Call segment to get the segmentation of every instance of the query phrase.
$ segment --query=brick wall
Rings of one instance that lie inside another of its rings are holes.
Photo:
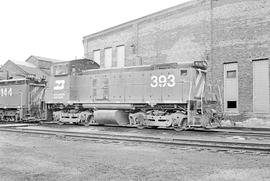
[[[213,34],[213,61],[209,71],[213,74],[209,74],[209,75],[213,85],[219,85],[223,94],[223,62],[231,62],[238,61],[239,81],[238,83],[239,87],[239,113],[247,113],[252,112],[253,90],[252,60],[255,59],[269,57],[270,35],[269,37],[270,21],[270,1],[266,0],[220,0],[216,1],[213,1],[213,24],[212,28]]]
[[[130,47],[134,44],[136,31],[135,33],[136,29],[132,26],[128,26],[118,30],[88,39],[84,40],[84,45],[85,53],[84,55],[85,57],[93,60],[93,51],[96,50],[100,50],[101,52],[101,67],[104,67],[104,49],[107,48],[112,48],[112,53],[113,63],[116,59],[116,47],[121,45],[125,45],[126,49],[125,48],[126,58],[126,66],[131,65],[132,59],[132,47]]]
[[[210,33],[209,28],[209,20],[210,16],[209,11],[209,3],[206,1],[201,1],[201,3],[196,6],[187,7],[178,9],[153,18],[152,19],[148,19],[138,24],[139,38],[139,56],[141,56],[144,64],[149,64],[165,62],[174,62],[189,61],[202,60],[206,58],[207,52],[209,48],[209,37]]]
[[[179,6],[179,8],[173,8],[167,11],[162,12],[150,18],[143,18],[133,22],[122,25],[121,28],[115,29],[99,33],[96,35],[84,38],[85,57],[93,59],[93,51],[100,49],[101,51],[101,66],[104,67],[104,49],[107,47],[113,47],[113,59],[116,59],[116,46],[121,45],[125,45],[126,49],[126,66],[129,66],[143,64],[149,64],[165,62],[170,62],[191,61],[205,59],[206,53],[209,48],[209,6],[209,2],[204,0],[197,0],[194,6],[194,2],[190,3],[193,6]],[[196,6],[198,2],[200,6]]]
[[[109,47],[113,47],[113,59],[116,60],[116,46],[121,45],[125,45],[126,49],[126,66],[144,64],[149,64],[165,62],[178,62],[182,61],[207,60],[209,65],[207,81],[212,85],[219,85],[223,96],[223,62],[238,62],[239,90],[239,109],[240,113],[247,113],[252,112],[252,102],[253,98],[252,81],[252,59],[269,57],[270,51],[270,0],[211,0],[196,0],[191,2],[181,5],[150,15],[86,37],[84,39],[85,56],[93,60],[93,50],[101,49],[101,66],[104,67],[104,48]]]

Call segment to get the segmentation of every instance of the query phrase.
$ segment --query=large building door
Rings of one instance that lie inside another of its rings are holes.
[[[258,113],[268,113],[269,111],[269,65],[268,58],[267,60],[263,60],[253,61],[253,112]]]
[[[224,64],[224,111],[230,113],[238,113],[238,64],[236,63],[230,63],[228,64]]]

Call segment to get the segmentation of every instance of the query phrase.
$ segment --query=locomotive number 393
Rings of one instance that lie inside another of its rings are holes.
[[[151,75],[151,82],[150,86],[154,88],[159,86],[160,87],[164,87],[168,86],[169,87],[174,87],[176,83],[175,82],[175,76],[173,74],[169,74],[168,76],[163,75],[157,76],[153,75],[152,77]]]

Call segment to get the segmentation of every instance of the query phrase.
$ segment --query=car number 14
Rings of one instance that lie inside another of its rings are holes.
[[[154,88],[159,86],[160,87],[164,87],[168,86],[169,87],[174,87],[176,83],[175,82],[175,76],[173,74],[169,74],[168,76],[163,75],[157,76],[153,75],[152,77],[151,75],[151,82],[150,86]]]

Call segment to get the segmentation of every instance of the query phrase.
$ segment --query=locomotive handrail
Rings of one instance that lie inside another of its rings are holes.
[[[25,78],[20,78],[22,79],[10,79],[4,80],[0,80],[0,82],[9,82],[16,81],[29,80]]]

